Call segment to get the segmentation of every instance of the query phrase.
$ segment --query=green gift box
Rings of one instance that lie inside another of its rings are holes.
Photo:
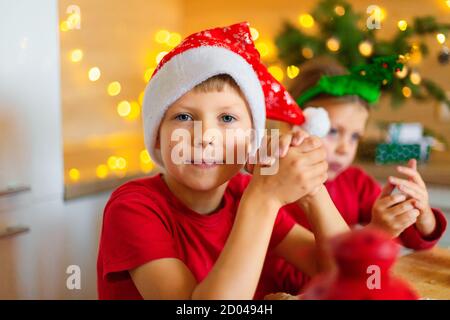
[[[413,158],[422,161],[427,161],[429,157],[430,150],[430,146],[427,146],[423,155],[422,153],[421,144],[406,144],[386,143],[382,143],[377,145],[376,151],[375,162],[379,164],[391,164],[404,163]]]

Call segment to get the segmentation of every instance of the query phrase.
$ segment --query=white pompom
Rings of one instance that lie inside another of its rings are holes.
[[[324,108],[318,107],[309,107],[305,109],[304,108],[303,113],[305,117],[305,123],[300,127],[304,130],[310,134],[310,135],[314,135],[320,137],[325,137],[328,133],[330,129],[331,124],[329,119],[328,112]]]

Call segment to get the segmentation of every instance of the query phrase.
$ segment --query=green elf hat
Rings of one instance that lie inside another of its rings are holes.
[[[400,72],[406,59],[403,55],[396,56],[380,57],[374,58],[372,63],[356,67],[351,69],[350,74],[333,76],[322,76],[315,86],[305,91],[296,101],[302,108],[307,101],[320,94],[326,94],[339,97],[349,95],[354,95],[358,96],[370,104],[377,102],[381,94],[381,86],[386,85],[391,83],[395,72]]]

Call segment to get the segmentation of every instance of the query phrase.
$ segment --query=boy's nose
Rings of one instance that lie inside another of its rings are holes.
[[[194,130],[194,143],[197,147],[201,146],[204,148],[210,145],[214,145],[218,139],[217,135],[219,134],[214,126],[206,121],[202,121],[201,126],[201,130]]]
[[[350,152],[351,146],[349,141],[347,140],[349,139],[341,139],[336,150],[337,153],[340,154],[347,154]]]
[[[216,139],[216,137],[211,135],[202,135],[202,137],[194,137],[194,144],[196,147],[200,147],[204,148],[210,145],[213,145]]]
[[[203,148],[205,148],[210,145],[213,145],[216,137],[212,135],[203,135],[203,138],[201,140],[201,144]]]

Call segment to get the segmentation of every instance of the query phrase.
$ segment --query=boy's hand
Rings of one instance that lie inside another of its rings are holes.
[[[376,201],[372,209],[372,218],[369,225],[382,230],[389,234],[394,238],[396,237],[411,225],[415,223],[420,212],[413,205],[413,200],[407,200],[406,196],[402,194],[398,194],[390,195],[395,186],[389,183],[383,188],[383,189],[379,197]]]
[[[279,152],[278,154],[281,159],[288,153],[290,147],[295,147],[300,145],[306,138],[310,137],[310,134],[297,127],[296,129],[287,134],[283,135],[280,139],[279,148]],[[309,194],[304,197],[305,201],[308,197],[311,197],[317,194],[319,190],[320,186],[323,186],[323,184],[313,189]],[[299,201],[303,201],[300,198]]]
[[[279,151],[274,151],[272,155],[278,166],[278,171],[273,175],[260,175],[261,164],[256,165],[253,170],[254,174],[249,187],[257,188],[270,199],[275,199],[279,206],[294,202],[305,195],[310,193],[326,181],[328,165],[326,161],[326,153],[319,138],[315,137],[310,137],[302,131],[287,134],[280,137],[280,144]]]
[[[299,146],[303,142],[305,138],[309,137],[309,134],[305,131],[299,129],[297,130],[288,132],[283,134],[279,136],[279,141],[274,150],[272,148],[271,137],[269,137],[264,141],[266,144],[265,148],[267,148],[267,158],[263,159],[258,159],[259,163],[264,166],[270,166],[274,162],[276,158],[281,158],[285,157],[288,151],[291,146]],[[255,164],[246,163],[245,168],[246,172],[253,173],[255,166]]]
[[[424,182],[421,176],[417,170],[417,162],[415,159],[411,159],[406,166],[401,166],[397,167],[398,172],[408,177],[408,179],[403,179],[395,177],[389,177],[389,182],[397,187],[401,192],[410,197],[415,208],[419,210],[419,215],[416,222],[416,226],[421,233],[426,236],[433,232],[436,225],[436,220],[429,203],[429,196]]]

